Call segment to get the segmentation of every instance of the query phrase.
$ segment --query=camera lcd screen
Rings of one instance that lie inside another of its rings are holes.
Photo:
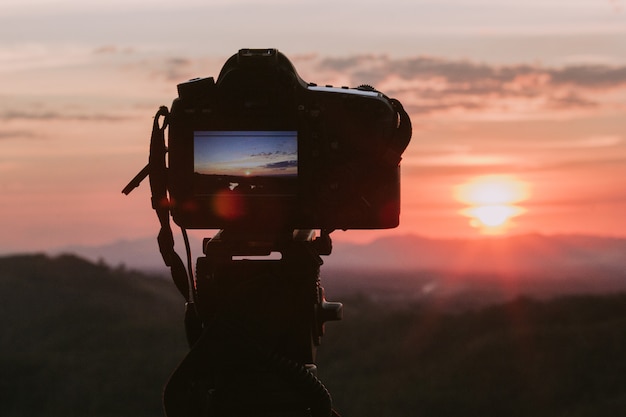
[[[194,193],[199,196],[231,191],[244,194],[264,196],[279,195],[295,195],[297,190],[298,164],[297,131],[194,131]]]

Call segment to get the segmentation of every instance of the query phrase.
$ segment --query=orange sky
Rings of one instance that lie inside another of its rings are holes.
[[[242,2],[221,2],[212,10],[201,2],[185,1],[174,11],[165,3],[153,10],[143,1],[113,2],[106,12],[68,0],[54,4],[43,0],[9,1],[0,8],[0,188],[3,200],[0,222],[0,251],[38,250],[72,244],[98,244],[155,235],[159,226],[150,208],[148,182],[125,198],[119,191],[146,164],[152,116],[160,104],[170,105],[178,83],[197,76],[216,76],[226,58],[242,47],[276,47],[287,54],[304,80],[325,84],[356,86],[365,82],[402,101],[412,116],[414,135],[402,163],[402,226],[394,231],[335,233],[335,240],[356,240],[397,233],[444,237],[476,237],[480,233],[461,212],[467,205],[454,198],[454,188],[481,175],[509,175],[529,184],[529,198],[515,203],[525,211],[514,218],[506,233],[577,233],[626,236],[626,69],[626,12],[621,1],[527,2],[482,2],[484,12],[478,13],[473,1],[445,0],[438,4],[396,1],[382,11],[371,1],[333,6],[333,17],[315,11],[306,21],[299,21],[307,6],[270,0],[264,12]],[[250,13],[275,19],[262,25]],[[353,11],[360,4],[363,15],[357,22]]]

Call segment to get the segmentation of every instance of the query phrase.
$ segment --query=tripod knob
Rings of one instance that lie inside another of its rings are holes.
[[[342,320],[343,316],[343,304],[340,302],[330,302],[323,300],[320,306],[318,313],[318,319],[322,324],[328,321],[337,321]]]
[[[315,315],[316,325],[316,332],[313,336],[314,343],[318,347],[321,343],[321,338],[325,332],[325,323],[329,321],[338,321],[343,319],[343,305],[339,302],[330,302],[326,301],[323,288],[319,286],[319,298],[320,302],[316,304]]]

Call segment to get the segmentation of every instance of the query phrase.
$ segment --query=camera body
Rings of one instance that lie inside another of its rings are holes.
[[[399,223],[400,201],[400,155],[408,142],[396,146],[400,117],[392,100],[370,87],[348,88],[322,87],[303,81],[287,58],[275,49],[242,49],[225,63],[217,79],[200,77],[178,85],[179,97],[174,100],[169,116],[168,165],[168,186],[173,219],[179,226],[190,229],[289,230],[298,229],[380,229],[396,227]]]

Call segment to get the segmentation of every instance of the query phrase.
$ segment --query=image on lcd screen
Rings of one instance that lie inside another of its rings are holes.
[[[194,136],[194,188],[196,194],[212,194],[224,190],[237,190],[257,194],[294,194],[297,183],[298,168],[297,147],[297,131],[195,131]]]

